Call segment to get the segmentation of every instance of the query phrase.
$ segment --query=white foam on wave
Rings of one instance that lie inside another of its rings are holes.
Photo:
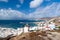
[[[15,29],[11,28],[4,28],[0,27],[0,37],[3,38],[4,38],[10,35],[15,36],[21,34],[23,32],[23,28],[19,28]]]

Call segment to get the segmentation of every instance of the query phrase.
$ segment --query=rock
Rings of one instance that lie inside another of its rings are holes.
[[[15,33],[18,31],[14,32],[16,31],[12,30],[14,33],[12,34],[7,33],[10,35],[5,36],[7,35],[3,35],[6,34],[4,32],[8,29],[4,30],[0,29],[1,30],[3,31],[0,31],[1,32],[3,33],[0,33],[1,35],[0,36],[0,40],[60,40],[60,33],[58,32],[45,31],[39,31],[33,32],[21,33],[18,35],[13,36],[14,34]],[[20,31],[19,30],[19,32],[20,32]],[[1,36],[2,36],[2,37],[1,38]]]
[[[43,33],[42,35],[40,32],[40,35],[37,31],[37,33],[35,32],[31,32],[29,33],[25,33],[19,36],[16,36],[16,37],[9,39],[12,40],[49,40],[49,38],[43,34],[46,33],[45,32],[41,32]]]
[[[17,29],[9,28],[0,28],[0,38],[4,38],[10,35],[15,36],[18,35],[20,35],[23,31],[22,27],[21,29],[20,27],[18,31],[18,27]],[[14,35],[12,35],[12,34],[13,34]]]

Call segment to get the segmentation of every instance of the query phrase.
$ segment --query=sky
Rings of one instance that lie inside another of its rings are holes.
[[[53,17],[60,16],[60,0],[0,0],[0,20],[14,20],[27,19],[38,19],[46,17]]]

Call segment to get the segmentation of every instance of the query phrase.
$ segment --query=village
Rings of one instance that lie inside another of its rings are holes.
[[[38,30],[42,31],[55,30],[59,30],[58,26],[60,25],[56,25],[55,20],[57,19],[51,19],[51,20],[44,22],[37,22],[35,23],[39,26],[30,27],[27,23],[25,26],[26,27],[14,29],[12,28],[1,28],[0,26],[0,37],[4,38],[8,36],[14,36],[19,35],[23,33],[34,32],[38,31]]]

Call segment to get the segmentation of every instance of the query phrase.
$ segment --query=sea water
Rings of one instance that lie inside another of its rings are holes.
[[[0,20],[0,27],[12,28],[16,28],[15,29],[17,28],[24,27],[27,23],[30,27],[37,26],[37,24],[33,22],[40,22],[44,20],[35,21],[37,20]]]

